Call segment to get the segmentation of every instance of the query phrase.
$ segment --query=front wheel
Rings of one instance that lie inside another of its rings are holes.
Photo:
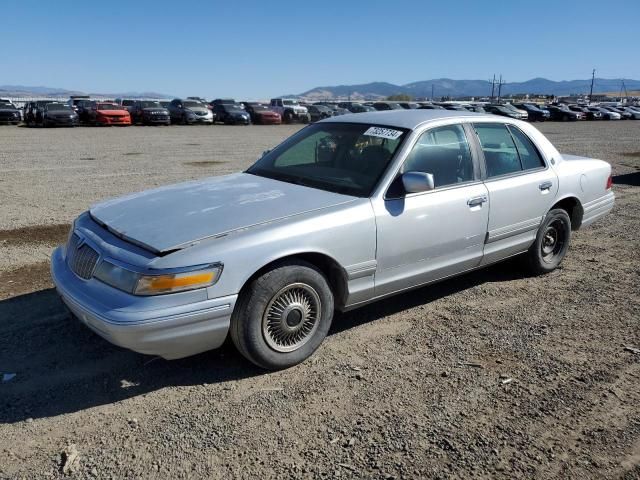
[[[284,369],[302,362],[314,353],[326,336],[331,325],[334,307],[333,294],[324,275],[314,266],[302,261],[287,261],[279,264],[253,281],[241,295],[232,315],[230,331],[232,340],[242,355],[260,367],[271,370]]]
[[[549,212],[539,228],[535,241],[527,253],[529,266],[532,272],[537,275],[546,274],[556,269],[562,261],[566,254],[569,246],[571,234],[571,221],[567,212],[562,209],[554,209]]]

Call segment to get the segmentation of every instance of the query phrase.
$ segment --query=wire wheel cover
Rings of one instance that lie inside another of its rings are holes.
[[[321,312],[321,302],[318,293],[309,285],[302,283],[295,283],[286,286],[274,295],[267,306],[263,318],[262,326],[263,336],[269,347],[278,352],[285,353],[295,351],[308,342],[313,336],[319,324]]]

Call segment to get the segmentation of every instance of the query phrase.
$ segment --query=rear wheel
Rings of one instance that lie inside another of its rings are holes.
[[[248,360],[265,369],[274,370],[291,367],[305,360],[317,349],[326,336],[331,325],[334,306],[333,294],[323,274],[311,264],[301,261],[287,261],[279,264],[253,281],[241,295],[232,315],[230,332],[232,340],[238,349]]]
[[[530,248],[527,255],[529,266],[532,272],[537,275],[548,273],[556,269],[562,261],[566,254],[569,246],[571,234],[571,221],[567,212],[562,209],[553,209],[547,215],[538,230],[535,242]]]

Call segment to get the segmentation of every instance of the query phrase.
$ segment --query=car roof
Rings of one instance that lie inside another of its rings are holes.
[[[450,110],[424,110],[418,109],[404,110],[398,110],[367,112],[352,114],[347,114],[322,120],[321,122],[337,122],[375,124],[402,128],[413,129],[426,122],[444,119],[492,118],[495,116],[474,112]]]

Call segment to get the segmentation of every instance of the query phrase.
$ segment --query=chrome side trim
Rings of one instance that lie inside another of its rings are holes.
[[[377,260],[368,261],[352,265],[346,268],[348,280],[352,280],[373,275],[377,268]]]
[[[538,218],[531,219],[511,225],[497,229],[488,232],[486,243],[490,243],[533,230],[537,229],[543,220],[543,216]]]

